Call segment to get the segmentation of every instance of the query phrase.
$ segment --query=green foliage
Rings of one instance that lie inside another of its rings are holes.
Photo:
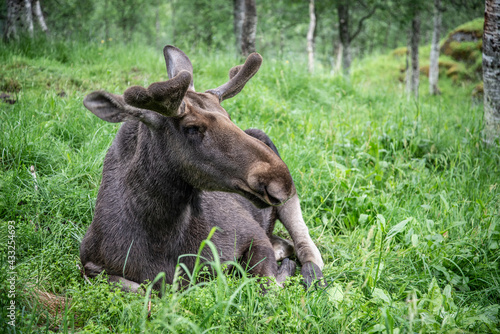
[[[477,18],[473,20],[460,25],[454,29],[452,31],[449,35],[451,35],[457,32],[466,32],[473,33],[477,38],[481,38],[483,34],[484,24],[484,18]]]
[[[227,1],[221,2],[206,0],[196,0],[192,1],[174,1],[172,5],[173,9],[173,15],[171,19],[172,28],[175,32],[173,38],[176,45],[186,50],[195,50],[201,48],[229,50],[234,52],[233,14],[232,1]]]
[[[429,96],[427,84],[422,82],[419,101],[408,101],[397,78],[403,59],[388,56],[370,57],[354,65],[350,84],[321,67],[314,76],[306,73],[304,64],[294,59],[266,58],[260,71],[237,97],[223,102],[235,123],[242,128],[257,127],[266,131],[275,142],[294,177],[309,230],[326,263],[324,273],[330,285],[327,289],[304,291],[298,276],[289,280],[283,289],[272,287],[262,296],[260,282],[238,270],[223,273],[224,265],[215,262],[216,278],[200,264],[192,275],[203,279],[180,290],[168,285],[162,296],[153,295],[148,317],[148,298],[110,288],[104,277],[87,282],[80,275],[78,246],[92,218],[104,155],[119,126],[103,122],[82,107],[82,98],[93,89],[104,89],[121,94],[129,85],[146,85],[167,77],[159,48],[154,49],[140,44],[120,45],[111,42],[87,44],[35,40],[28,43],[13,43],[0,50],[0,78],[18,82],[20,91],[10,93],[17,102],[12,105],[0,102],[0,263],[0,297],[2,305],[9,303],[6,279],[8,220],[16,223],[17,331],[24,332],[201,332],[255,332],[320,333],[487,332],[498,333],[500,296],[500,237],[499,202],[500,150],[481,145],[482,106],[469,100],[473,87],[465,82],[457,86],[449,78],[441,77],[441,96]],[[195,69],[195,85],[201,92],[226,82],[228,69],[238,61],[222,51],[207,54],[203,49],[189,53]],[[69,301],[58,316],[48,316],[48,305],[32,299],[29,287],[54,293]],[[281,225],[277,233],[287,235]]]

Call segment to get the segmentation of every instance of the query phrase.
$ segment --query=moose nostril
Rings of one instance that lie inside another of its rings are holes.
[[[262,173],[254,173],[250,174],[247,180],[247,184],[251,190],[250,192],[260,198],[263,202],[273,206],[279,206],[285,202],[295,194],[295,188],[293,185],[293,180],[281,177],[269,177],[268,168]]]
[[[273,181],[264,186],[265,193],[268,200],[269,200],[269,204],[274,205],[279,205],[284,203],[291,197],[293,190],[288,187],[280,182]]]
[[[277,198],[272,195],[271,194],[265,186],[264,189],[266,196],[269,201],[269,204],[276,205],[278,205],[282,203],[285,199],[281,200]]]

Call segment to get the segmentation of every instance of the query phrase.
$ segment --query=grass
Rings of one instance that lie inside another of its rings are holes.
[[[104,155],[120,125],[104,123],[81,106],[83,97],[92,90],[102,89],[121,94],[129,85],[145,85],[165,78],[166,72],[160,51],[142,46],[35,42],[7,45],[0,50],[0,79],[16,88],[10,94],[18,101],[12,105],[0,102],[0,241],[0,297],[3,306],[10,304],[8,260],[9,221],[14,221],[16,253],[16,328],[6,325],[8,310],[2,306],[2,325],[7,333],[28,332],[134,333],[138,332],[353,333],[384,333],[499,332],[500,284],[500,150],[481,144],[482,105],[471,102],[472,83],[454,83],[443,75],[440,79],[441,96],[430,96],[423,76],[419,101],[409,100],[403,95],[404,85],[397,80],[403,60],[388,55],[369,58],[355,64],[350,83],[328,74],[329,70],[320,68],[315,75],[308,75],[302,62],[268,59],[240,95],[223,103],[240,128],[257,127],[266,131],[275,142],[292,173],[301,197],[304,216],[325,261],[324,273],[330,285],[326,290],[304,290],[298,277],[292,278],[284,289],[272,289],[262,296],[257,280],[242,273],[219,275],[182,291],[168,285],[162,297],[154,296],[149,317],[146,297],[110,289],[104,278],[86,282],[80,275],[78,245],[92,219]],[[190,54],[195,70],[195,86],[200,92],[217,86],[226,81],[228,67],[241,61],[225,54]],[[42,299],[42,290],[58,295]],[[281,225],[276,233],[286,233]],[[34,165],[36,178],[30,172]]]

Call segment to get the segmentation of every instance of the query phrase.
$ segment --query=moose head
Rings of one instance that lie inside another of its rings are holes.
[[[258,70],[262,62],[262,57],[256,53],[251,54],[244,64],[231,69],[229,81],[220,87],[201,93],[195,92],[193,82],[193,69],[190,61],[182,51],[172,46],[165,46],[164,51],[169,80],[152,84],[147,88],[136,86],[131,87],[121,96],[102,91],[93,92],[84,99],[84,105],[101,119],[110,122],[139,121],[147,127],[153,136],[164,138],[154,146],[163,151],[158,156],[168,157],[166,168],[182,171],[182,179],[195,188],[214,191],[236,192],[246,197],[259,207],[280,205],[295,194],[293,182],[285,164],[267,145],[238,128],[231,120],[229,115],[219,103],[238,94],[249,80]],[[167,150],[178,154],[168,154]]]

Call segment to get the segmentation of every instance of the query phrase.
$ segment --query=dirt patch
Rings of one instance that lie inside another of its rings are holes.
[[[10,95],[3,92],[0,92],[0,101],[6,103],[11,104],[15,104],[16,102],[16,101],[13,96]]]
[[[11,78],[8,78],[0,77],[0,90],[5,92],[12,93],[17,93],[21,90],[22,86],[21,86],[20,82],[15,79]]]

